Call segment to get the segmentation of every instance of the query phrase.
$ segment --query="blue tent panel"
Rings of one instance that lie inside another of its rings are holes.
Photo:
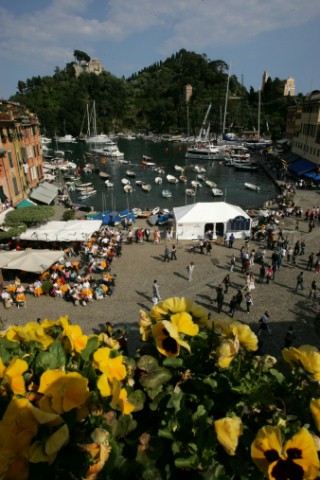
[[[313,170],[316,168],[316,164],[306,159],[301,158],[301,159],[289,164],[288,168],[298,175],[304,174]]]
[[[37,204],[28,199],[26,199],[22,201],[17,205],[16,204],[16,208],[21,208],[33,206],[36,206]]]
[[[305,174],[304,173],[304,177],[306,177],[311,180],[316,181],[320,181],[320,174],[315,172],[310,172]]]

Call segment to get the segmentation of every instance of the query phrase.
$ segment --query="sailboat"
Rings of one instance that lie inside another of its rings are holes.
[[[83,120],[80,133],[79,138],[85,140],[86,143],[93,144],[105,144],[111,140],[107,135],[103,133],[99,134],[97,132],[96,115],[96,109],[95,102],[94,100],[91,112],[89,112],[89,107],[87,103],[86,109]],[[83,132],[83,127],[86,119],[87,121],[87,130],[85,134]]]

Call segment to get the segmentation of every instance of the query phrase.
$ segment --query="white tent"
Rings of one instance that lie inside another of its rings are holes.
[[[232,205],[225,202],[212,202],[208,203],[197,203],[175,208],[173,208],[176,237],[177,239],[188,240],[204,238],[207,232],[211,232],[213,238],[227,234],[233,233],[235,238],[243,238],[250,233],[251,227],[251,220],[248,214],[238,206]]]
[[[19,270],[27,272],[42,273],[48,269],[63,256],[63,252],[59,250],[54,251],[45,249],[43,250],[36,250],[29,249],[22,251],[15,251],[17,250],[2,252],[0,254],[0,268],[8,270]]]
[[[20,240],[55,242],[72,242],[79,241],[81,242],[89,240],[93,233],[100,229],[102,222],[101,220],[71,220],[69,221],[52,221],[34,228],[28,229],[19,236]]]

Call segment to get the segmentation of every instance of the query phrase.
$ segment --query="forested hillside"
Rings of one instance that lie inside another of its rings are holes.
[[[91,106],[95,99],[97,115],[97,131],[106,133],[124,131],[166,133],[197,133],[209,104],[212,103],[209,120],[212,132],[221,134],[228,79],[228,65],[222,60],[209,60],[206,55],[181,50],[164,61],[158,62],[127,78],[117,78],[107,71],[97,75],[93,73],[82,73],[77,79],[72,63],[67,64],[64,70],[56,68],[53,76],[37,77],[18,82],[19,93],[10,99],[25,105],[39,117],[43,130],[48,135],[62,135],[66,133],[78,136],[82,128],[87,104]],[[230,76],[226,128],[237,131],[258,129],[258,93],[251,88],[249,93],[235,76]],[[284,80],[276,79],[268,79],[261,96],[261,133],[268,133],[278,139],[284,132],[287,108],[295,99],[283,96]],[[186,84],[192,85],[192,95],[187,106],[184,94]]]

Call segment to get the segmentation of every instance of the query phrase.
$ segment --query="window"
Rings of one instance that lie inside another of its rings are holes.
[[[8,153],[8,157],[9,163],[10,168],[14,168],[13,167],[12,152],[10,151],[6,152]]]
[[[12,177],[12,182],[14,189],[15,196],[16,195],[18,195],[20,193],[18,187],[17,181],[15,177]]]

